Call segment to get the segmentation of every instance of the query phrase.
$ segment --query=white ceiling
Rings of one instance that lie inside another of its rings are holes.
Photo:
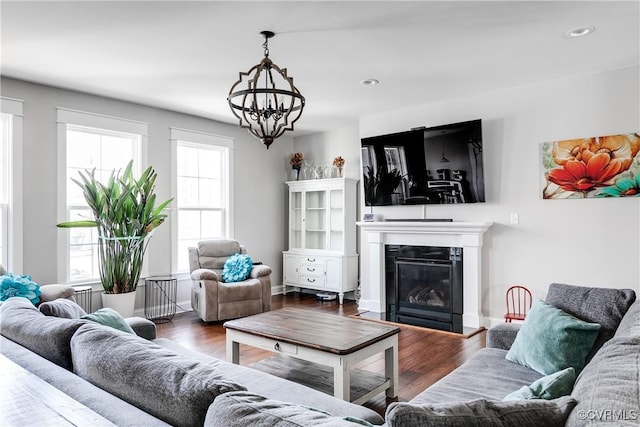
[[[286,68],[308,103],[293,136],[335,128],[358,116],[548,80],[638,65],[640,56],[639,1],[438,1],[256,1],[158,1],[74,1],[16,2],[3,0],[1,4],[1,75],[156,106],[228,122],[235,122],[225,99],[239,71],[246,71],[263,58],[261,30],[272,30],[277,34],[269,43],[271,60]],[[575,40],[562,37],[571,28],[588,25],[597,28],[593,34]],[[364,87],[358,82],[372,77],[381,81],[378,86]]]

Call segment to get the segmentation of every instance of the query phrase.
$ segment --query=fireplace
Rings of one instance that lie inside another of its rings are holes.
[[[463,298],[463,263],[461,247],[412,246],[408,245],[385,245],[386,295],[386,319],[395,322],[428,327],[455,332],[462,332]]]
[[[387,302],[386,287],[387,275],[385,257],[385,245],[400,245],[462,248],[464,260],[462,269],[463,285],[463,313],[462,318],[463,328],[474,329],[484,325],[482,313],[482,296],[487,285],[482,284],[482,255],[483,236],[493,223],[487,222],[470,222],[454,221],[450,222],[416,221],[389,221],[359,222],[358,225],[362,231],[360,259],[361,265],[361,297],[358,304],[359,310],[373,314],[379,314],[381,319],[386,318]]]

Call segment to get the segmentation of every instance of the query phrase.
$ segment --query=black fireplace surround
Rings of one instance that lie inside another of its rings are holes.
[[[454,332],[462,333],[463,292],[462,247],[411,246],[405,245],[385,245],[386,295],[386,320]]]

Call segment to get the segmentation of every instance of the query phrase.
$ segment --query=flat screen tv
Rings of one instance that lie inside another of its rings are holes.
[[[482,125],[480,119],[476,120],[408,131],[361,139],[361,148],[365,202],[367,206],[473,203],[485,201],[482,149]]]

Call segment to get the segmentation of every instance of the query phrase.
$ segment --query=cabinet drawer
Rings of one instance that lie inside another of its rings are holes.
[[[325,261],[325,257],[313,256],[300,256],[299,261],[300,266],[305,265],[313,265],[324,266]]]
[[[240,340],[241,343],[249,345],[255,347],[270,351],[277,352],[294,355],[298,353],[297,345],[289,343],[274,340],[262,337],[256,336],[252,336],[248,339]]]
[[[325,284],[325,277],[323,276],[318,276],[300,275],[299,285],[303,287],[305,286],[324,288]]]
[[[304,264],[300,266],[299,270],[299,274],[303,275],[316,276],[324,276],[325,274],[325,270],[324,265],[310,264]]]

